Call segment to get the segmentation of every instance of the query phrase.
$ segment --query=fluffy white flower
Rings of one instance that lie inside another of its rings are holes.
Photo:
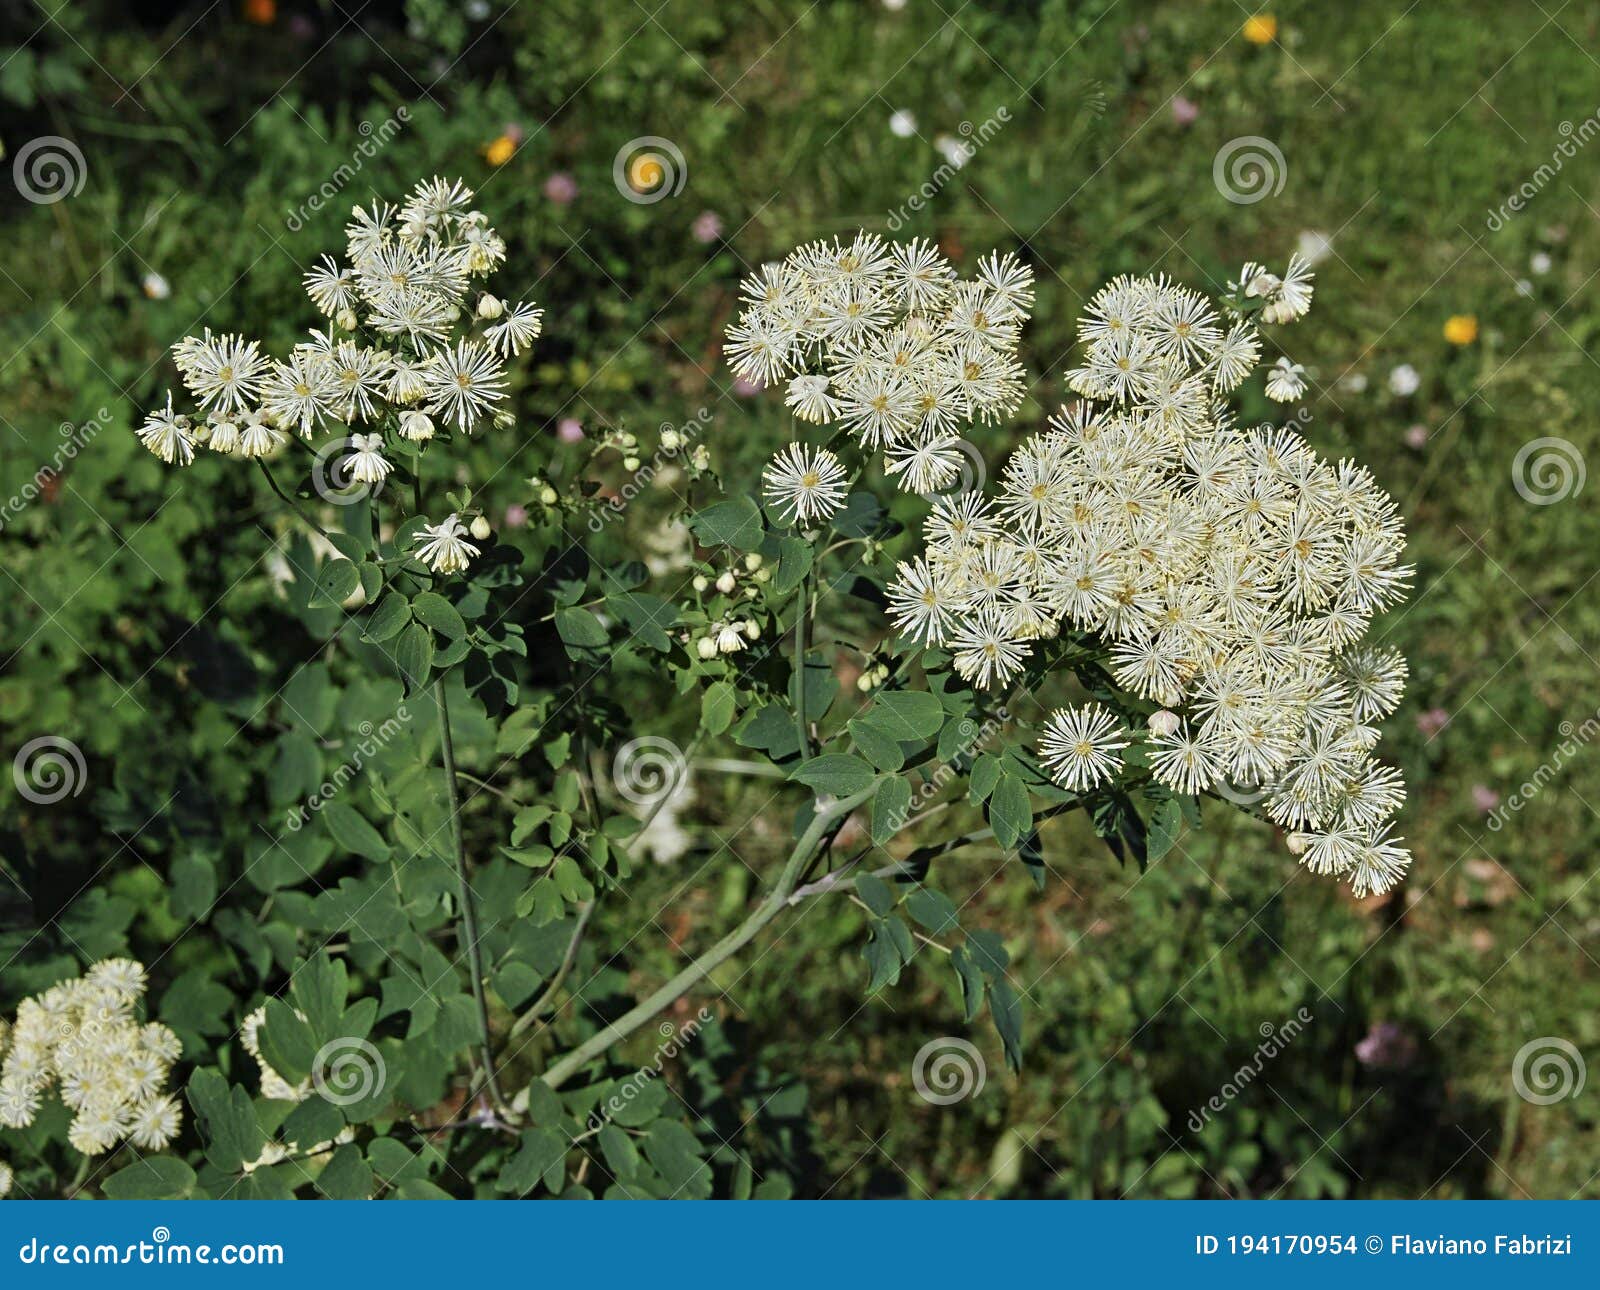
[[[437,525],[424,525],[414,539],[416,557],[437,573],[448,574],[463,572],[478,553],[477,547],[464,539],[468,529],[461,522],[458,514],[452,513]]]
[[[842,506],[845,494],[845,472],[837,457],[826,449],[815,449],[793,442],[772,458],[763,474],[764,495],[785,520],[804,526],[827,519]]]

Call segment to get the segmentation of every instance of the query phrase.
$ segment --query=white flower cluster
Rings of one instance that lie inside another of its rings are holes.
[[[988,257],[973,280],[959,280],[947,259],[929,242],[891,243],[863,231],[849,243],[819,240],[754,273],[741,287],[746,306],[727,332],[727,353],[737,375],[764,386],[788,378],[786,403],[802,421],[839,425],[869,450],[884,450],[886,471],[906,490],[923,493],[945,488],[958,478],[963,460],[958,432],[975,420],[990,423],[1016,411],[1025,393],[1025,375],[1014,354],[1033,303],[1033,272],[1010,255]]]
[[[981,687],[997,686],[1017,675],[1034,644],[1068,626],[1102,638],[1118,685],[1161,708],[1150,720],[1148,763],[1155,778],[1180,793],[1259,788],[1271,817],[1291,832],[1290,846],[1313,871],[1346,877],[1359,895],[1392,887],[1410,862],[1386,822],[1404,799],[1400,775],[1372,760],[1378,721],[1398,704],[1407,668],[1397,653],[1360,644],[1374,614],[1402,599],[1412,571],[1399,563],[1405,538],[1394,504],[1362,465],[1327,462],[1290,428],[1238,429],[1223,401],[1258,365],[1260,342],[1245,312],[1292,322],[1310,305],[1309,271],[1296,261],[1282,280],[1249,265],[1224,316],[1201,295],[1160,278],[1118,278],[1093,298],[1079,324],[1088,357],[1067,379],[1083,399],[1011,455],[996,499],[966,494],[934,502],[923,558],[900,564],[890,614],[903,634],[951,649],[957,671]],[[1040,755],[1059,783],[1081,791],[1109,778],[1130,740],[1108,711],[1095,707],[1057,712],[1048,723]]]
[[[21,1001],[13,1025],[0,1024],[0,1126],[18,1129],[32,1124],[52,1087],[73,1116],[68,1132],[69,1145],[86,1155],[98,1155],[125,1141],[143,1150],[159,1150],[175,1139],[183,1118],[178,1100],[165,1090],[172,1064],[181,1054],[181,1044],[173,1030],[159,1023],[139,1023],[134,1012],[146,989],[146,970],[133,960],[114,958],[95,963],[83,977],[56,984],[39,995]]]
[[[473,281],[489,276],[505,259],[506,244],[472,205],[473,192],[456,180],[422,180],[399,208],[380,202],[354,209],[346,230],[348,265],[326,255],[303,279],[309,298],[329,322],[280,361],[262,352],[258,341],[231,334],[188,336],[173,346],[173,358],[198,409],[193,413],[176,411],[170,391],[163,407],[149,414],[136,435],[165,463],[188,466],[200,446],[225,455],[257,459],[274,455],[294,434],[307,441],[330,423],[369,429],[352,437],[348,472],[357,483],[381,484],[393,468],[383,452],[385,440],[431,440],[441,426],[472,434],[487,421],[500,428],[510,427],[505,360],[524,351],[542,332],[542,309],[483,294],[469,307]]]

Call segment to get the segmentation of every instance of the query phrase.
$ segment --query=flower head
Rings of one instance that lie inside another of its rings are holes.
[[[828,519],[843,506],[845,492],[845,472],[837,457],[826,449],[815,449],[793,442],[772,458],[763,474],[764,495],[784,519],[802,526]]]
[[[461,522],[458,513],[452,513],[437,525],[423,525],[413,540],[416,557],[436,573],[449,574],[462,572],[467,568],[472,558],[479,554],[478,548],[466,540],[467,527]]]

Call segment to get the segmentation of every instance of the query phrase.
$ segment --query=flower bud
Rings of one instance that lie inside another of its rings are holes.
[[[730,570],[726,570],[718,577],[715,584],[718,591],[724,594],[731,594],[735,589],[737,584],[735,574]]]
[[[490,523],[485,516],[480,515],[474,518],[470,526],[470,533],[475,539],[484,540],[490,537],[492,531]]]
[[[746,620],[743,624],[743,631],[746,638],[752,641],[759,639],[761,629],[759,624],[753,620]]]
[[[539,502],[546,506],[554,505],[558,499],[558,495],[556,491],[552,486],[547,485],[540,490],[538,497]]]
[[[1168,737],[1176,733],[1180,727],[1181,721],[1178,715],[1166,709],[1162,709],[1150,715],[1147,720],[1147,728],[1152,736],[1159,737]]]
[[[772,572],[770,568],[764,567],[755,571],[753,576],[755,581],[762,584],[769,582],[772,576]]]
[[[639,469],[641,462],[637,456],[630,455],[623,458],[623,463],[624,469],[631,472]]]
[[[696,652],[701,659],[708,660],[715,657],[718,652],[717,642],[711,635],[700,637],[696,643]]]
[[[480,299],[476,310],[478,318],[488,321],[492,321],[502,316],[504,310],[502,302],[494,296],[486,293]]]
[[[669,428],[662,431],[660,438],[660,444],[663,449],[670,452],[676,450],[682,443],[682,436],[675,430]]]
[[[419,411],[409,411],[401,414],[399,427],[401,435],[412,441],[426,441],[433,437],[435,430],[433,421],[426,413]]]
[[[1297,832],[1288,835],[1286,839],[1286,846],[1290,853],[1296,856],[1303,855],[1308,849],[1314,839],[1312,834]]]
[[[356,314],[350,308],[344,308],[339,311],[336,318],[336,322],[341,329],[348,331],[355,331],[358,322]]]
[[[692,587],[698,593],[702,593],[706,591],[710,584],[709,580],[704,574],[696,574],[692,580]]]
[[[747,571],[753,572],[759,569],[763,563],[763,558],[758,552],[750,552],[744,558],[744,566]]]

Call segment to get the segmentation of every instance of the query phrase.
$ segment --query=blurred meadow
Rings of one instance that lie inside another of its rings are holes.
[[[91,787],[71,813],[33,811],[5,785],[0,856],[14,883],[95,954],[171,946],[156,986],[209,965],[234,928],[182,933],[173,842],[208,792],[245,791],[236,656],[282,681],[316,647],[278,623],[279,584],[248,483],[209,458],[181,475],[163,469],[130,431],[175,381],[166,347],[201,326],[250,332],[278,350],[302,337],[312,315],[285,309],[314,257],[337,242],[350,207],[434,173],[464,178],[512,249],[509,271],[548,312],[510,434],[473,442],[470,481],[509,530],[535,476],[563,469],[584,436],[705,420],[704,441],[730,490],[750,489],[790,426],[779,397],[735,385],[719,350],[743,274],[807,239],[861,229],[934,238],[964,268],[992,249],[1017,249],[1036,270],[1039,300],[1021,352],[1033,384],[1024,414],[980,446],[991,470],[1060,403],[1080,306],[1112,274],[1158,272],[1215,292],[1251,258],[1278,265],[1297,247],[1317,261],[1316,311],[1290,338],[1310,382],[1301,430],[1323,454],[1362,459],[1407,514],[1417,590],[1376,632],[1410,658],[1412,683],[1385,741],[1412,789],[1399,821],[1417,862],[1398,893],[1362,902],[1297,868],[1262,823],[1219,812],[1146,871],[1119,864],[1076,816],[1054,827],[1042,893],[1011,859],[968,852],[956,880],[982,923],[1003,933],[1026,1004],[1027,1060],[1013,1076],[985,1030],[986,1086],[953,1108],[907,1096],[914,1058],[929,1037],[962,1032],[945,974],[909,972],[896,988],[866,996],[860,911],[809,906],[791,931],[725,966],[692,1003],[717,1010],[733,1080],[803,1082],[811,1114],[780,1146],[799,1196],[1597,1197],[1600,1181],[1600,1049],[1599,799],[1600,524],[1585,477],[1600,396],[1600,2],[1281,4],[1262,14],[1231,0],[818,0],[527,0],[224,0],[224,4],[38,0],[0,14],[6,180],[0,256],[0,728],[5,756],[42,731],[69,735],[88,757]],[[682,840],[601,912],[622,985],[658,982],[738,910],[780,853],[763,780],[699,769],[673,816]],[[631,142],[670,141],[682,186],[649,203],[628,199],[613,173]],[[689,741],[699,716],[644,672],[629,679],[636,731]],[[45,135],[71,141],[82,165],[66,193],[41,201],[22,191],[26,147]],[[48,970],[6,896],[0,1004],[10,1009]],[[1579,1084],[1548,1101],[1522,1077],[1552,1038],[1576,1055]],[[610,539],[649,551],[669,504],[645,496]],[[1229,171],[1240,139],[1266,160],[1264,175]],[[1265,1038],[1288,1027],[1280,1052],[1241,1083]],[[1256,393],[1252,416],[1283,416]]]

